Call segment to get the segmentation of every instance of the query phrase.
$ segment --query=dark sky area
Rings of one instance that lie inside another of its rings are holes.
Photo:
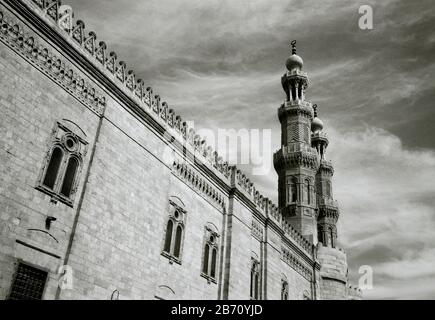
[[[335,164],[334,193],[340,205],[339,237],[341,245],[347,250],[351,278],[357,283],[359,266],[366,265],[373,267],[373,289],[363,292],[367,299],[381,298],[402,299],[435,298],[435,171],[435,8],[433,0],[385,0],[381,1],[309,0],[302,1],[194,0],[179,1],[171,0],[132,1],[127,0],[71,0],[62,2],[73,7],[76,19],[84,20],[88,31],[92,30],[132,69],[185,119],[194,121],[196,128],[268,129],[272,130],[272,150],[262,150],[268,158],[280,147],[280,128],[276,110],[285,97],[279,79],[285,71],[285,60],[290,55],[290,41],[297,38],[297,52],[304,60],[304,68],[311,80],[306,99],[319,105],[319,115],[331,140],[327,156]],[[252,177],[258,188],[271,199],[277,200],[277,177],[272,167],[269,175]],[[371,4],[374,13],[373,30],[359,30],[359,5]]]

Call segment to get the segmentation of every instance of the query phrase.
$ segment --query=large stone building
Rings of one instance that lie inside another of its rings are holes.
[[[323,126],[311,104],[304,98],[308,83],[302,60],[294,50],[286,64],[287,69],[281,78],[286,100],[278,110],[282,131],[282,147],[274,156],[274,165],[279,177],[279,204],[275,205],[260,193],[240,170],[226,163],[170,108],[112,52],[108,52],[105,42],[98,42],[95,32],[86,32],[84,22],[73,20],[71,8],[53,0],[0,0],[0,17],[0,299],[299,299],[359,299],[361,291],[348,285],[346,254],[336,246],[338,209],[332,195],[331,180],[334,167],[324,159],[328,140],[322,130]],[[163,155],[172,149],[170,160]]]

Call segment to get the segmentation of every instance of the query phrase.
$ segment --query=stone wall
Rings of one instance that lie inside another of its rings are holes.
[[[65,90],[20,56],[3,42],[0,42],[0,106],[1,113],[0,122],[0,273],[0,299],[7,297],[17,263],[21,260],[32,265],[36,265],[51,272],[44,296],[48,299],[54,299],[57,286],[57,269],[62,265],[72,228],[75,215],[75,209],[59,202],[54,204],[49,196],[35,189],[45,158],[50,147],[52,131],[58,121],[63,121],[73,130],[79,127],[85,132],[89,146],[93,145],[99,120],[98,116]],[[45,220],[48,215],[58,219],[46,234]],[[89,161],[89,154],[84,160],[83,171],[86,171]],[[80,195],[85,179],[81,179],[77,192]],[[45,254],[30,248],[36,247],[50,254]]]
[[[320,275],[321,279],[320,283],[321,295],[322,299],[328,299],[338,300],[347,299],[346,285],[347,281],[347,266],[346,255],[342,249],[323,246],[321,243],[318,243],[317,257],[321,265]]]

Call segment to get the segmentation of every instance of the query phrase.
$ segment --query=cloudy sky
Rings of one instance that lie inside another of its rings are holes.
[[[374,270],[373,290],[365,290],[365,297],[372,299],[435,299],[435,123],[435,8],[431,0],[408,1],[404,0],[365,1],[311,0],[300,1],[282,0],[186,0],[182,1],[168,0],[133,1],[125,0],[63,0],[74,8],[76,17],[85,21],[88,30],[94,30],[129,66],[185,119],[194,121],[196,129],[209,128],[216,130],[220,128],[272,130],[272,150],[263,150],[267,158],[280,147],[280,129],[276,111],[284,98],[280,83],[291,40],[296,39],[298,52],[305,61],[304,70],[308,72],[311,84],[307,93],[307,99],[319,105],[319,112],[330,138],[328,156],[335,165],[334,192],[341,209],[339,232],[341,244],[347,250],[351,276],[357,282],[360,265],[370,265]],[[253,176],[256,186],[272,199],[277,199],[277,176],[272,168],[267,176]],[[359,5],[370,4],[374,12],[373,30],[358,29]]]

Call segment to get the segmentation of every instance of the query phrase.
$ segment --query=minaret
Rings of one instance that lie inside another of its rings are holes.
[[[337,230],[336,225],[339,214],[337,203],[333,200],[332,185],[333,167],[331,163],[325,159],[326,150],[329,143],[326,135],[323,131],[323,122],[318,118],[317,111],[317,105],[313,105],[314,117],[311,127],[312,132],[311,141],[312,145],[317,151],[320,158],[319,169],[316,175],[316,187],[318,210],[318,241],[322,243],[325,246],[335,248],[337,236]]]
[[[315,184],[316,173],[319,166],[320,157],[315,148],[312,148],[311,137],[311,124],[314,116],[314,112],[310,102],[305,100],[305,92],[308,86],[307,74],[302,71],[303,61],[301,57],[296,54],[296,41],[292,41],[292,54],[286,61],[287,70],[281,80],[285,95],[285,101],[278,110],[278,115],[281,125],[281,149],[274,154],[274,167],[278,174],[279,194],[279,206],[284,220],[288,222],[304,236],[313,243],[317,243],[316,199]]]
[[[338,207],[333,198],[331,179],[334,171],[331,163],[325,159],[325,155],[329,142],[327,137],[323,130],[323,122],[318,118],[317,109],[317,105],[313,105],[314,117],[311,124],[311,141],[312,145],[317,151],[319,158],[319,168],[315,176],[316,182],[316,193],[318,210],[317,215],[318,240],[316,253],[317,259],[321,266],[320,273],[320,299],[348,299],[348,273],[347,258],[343,249],[337,247],[336,241],[337,237],[337,230],[336,225],[339,215]]]

